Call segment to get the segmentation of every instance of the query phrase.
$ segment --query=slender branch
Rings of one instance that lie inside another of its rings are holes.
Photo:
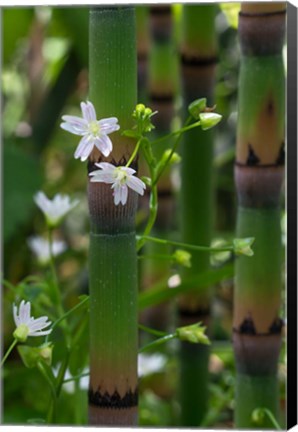
[[[159,331],[143,325],[142,324],[138,324],[138,327],[142,330],[146,332],[154,335],[159,337],[163,337],[167,335],[167,333]]]
[[[138,141],[132,154],[130,158],[125,166],[125,167],[129,167],[135,158],[139,150],[143,137],[141,137]]]
[[[152,348],[154,348],[169,341],[170,340],[175,339],[177,336],[176,332],[171,334],[168,334],[144,346],[139,349],[139,353],[141,353],[148,350]]]
[[[166,135],[151,142],[152,145],[154,145],[172,137],[173,136],[180,134],[197,127],[200,125],[200,121],[198,121],[190,125],[186,126],[183,127]]]
[[[142,238],[145,241],[149,241],[161,244],[167,245],[171,245],[180,247],[191,250],[206,252],[212,252],[214,253],[228,251],[232,251],[234,250],[234,246],[219,247],[214,248],[212,247],[193,245],[187,243],[183,243],[169,240],[161,239],[144,235],[140,236],[136,236],[139,237],[139,242]]]
[[[89,297],[85,297],[81,302],[76,305],[71,309],[65,313],[58,319],[54,322],[52,326],[52,330],[57,327],[60,323],[61,322],[74,312],[78,310],[88,301],[89,301]],[[50,334],[46,336],[45,342],[49,342],[48,341]]]
[[[153,182],[153,185],[155,185],[158,181],[165,169],[169,163],[179,144],[182,137],[182,133],[181,131],[187,127],[193,117],[189,116],[185,123],[185,124],[184,128],[180,129],[180,134],[177,139],[173,146],[173,147],[167,159],[161,168],[159,169],[155,179]]]
[[[6,352],[1,362],[0,367],[1,369],[3,365],[17,343],[18,342],[17,339],[14,339],[14,340]]]

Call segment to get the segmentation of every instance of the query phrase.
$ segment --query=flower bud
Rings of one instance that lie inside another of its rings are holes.
[[[207,130],[213,127],[218,123],[221,121],[222,117],[220,114],[214,113],[210,112],[212,113],[203,113],[199,114],[200,123],[201,127],[203,130]]]
[[[168,163],[171,164],[176,164],[180,163],[181,159],[180,155],[178,153],[174,152],[171,157]],[[172,152],[172,150],[171,149],[167,149],[163,154],[161,160],[161,164],[166,163],[169,157]]]
[[[253,250],[251,249],[251,245],[252,245],[255,239],[252,237],[248,238],[244,238],[234,239],[233,242],[234,247],[234,251],[236,255],[240,255],[253,256],[254,254]]]
[[[263,409],[261,408],[256,408],[258,409],[254,409],[252,413],[252,422],[259,426],[261,426],[263,424],[265,416],[265,413]]]
[[[181,249],[177,249],[173,255],[174,258],[177,263],[185,267],[191,268],[191,257],[192,257],[190,253],[186,251]]]
[[[206,327],[201,325],[199,322],[195,324],[178,328],[176,330],[177,335],[179,339],[183,341],[187,341],[191,343],[199,343],[207,345],[211,345],[209,339],[205,333]]]

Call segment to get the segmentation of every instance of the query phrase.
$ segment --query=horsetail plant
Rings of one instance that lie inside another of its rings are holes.
[[[183,242],[209,246],[211,242],[213,197],[212,174],[213,146],[213,131],[209,130],[209,120],[213,126],[217,115],[206,108],[206,98],[209,105],[212,101],[215,73],[217,45],[216,41],[215,22],[216,5],[184,5],[182,10],[181,53],[182,88],[184,104],[184,118],[201,117],[202,127],[188,132],[184,135],[181,150],[182,161],[181,168],[181,192],[180,196],[181,206],[181,234]],[[208,394],[208,373],[209,351],[208,346],[194,346],[182,343],[180,347],[180,382],[181,426],[199,426],[207,412]],[[178,303],[178,317],[181,325],[202,321],[207,327],[210,322],[210,290],[207,285],[199,294],[195,292],[195,285],[194,291],[180,297]],[[183,268],[182,277],[202,273],[209,269],[209,255],[194,251],[192,255],[192,266],[188,268]],[[202,98],[200,103],[190,104],[194,96],[198,98]]]
[[[151,47],[148,61],[148,99],[151,108],[159,113],[155,118],[155,129],[152,134],[157,139],[170,132],[175,110],[174,104],[177,88],[177,56],[174,50],[173,42],[172,21],[172,9],[170,5],[155,5],[150,7],[150,37]],[[173,226],[174,200],[173,187],[171,179],[171,163],[158,181],[158,212],[154,229],[155,235],[159,237],[168,237],[170,230]],[[142,283],[144,290],[164,277],[165,273],[169,272],[172,265],[171,260],[153,259],[161,255],[169,254],[170,250],[168,246],[151,243],[147,243],[145,252],[154,258],[143,260],[142,273]],[[166,330],[168,324],[170,309],[170,303],[163,303],[155,307],[146,309],[144,317],[149,326]],[[152,148],[154,155],[158,161],[167,156],[171,142],[166,140]],[[178,157],[173,157],[170,162],[179,161]]]
[[[248,261],[239,256],[236,262],[236,272],[234,300],[233,340],[237,371],[236,390],[235,425],[239,428],[272,428],[276,423],[279,413],[279,393],[277,373],[278,360],[281,346],[283,323],[279,316],[281,297],[281,267],[283,258],[281,241],[280,212],[280,199],[284,172],[285,82],[282,50],[284,41],[286,4],[282,2],[270,3],[242,3],[239,19],[239,35],[242,54],[239,81],[239,100],[235,177],[238,199],[237,234],[241,236],[255,236],[254,256]]]

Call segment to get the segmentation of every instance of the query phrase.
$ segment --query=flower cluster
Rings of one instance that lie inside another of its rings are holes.
[[[82,136],[78,146],[75,152],[75,158],[79,158],[83,161],[87,160],[95,146],[106,158],[110,154],[113,148],[112,143],[108,135],[120,129],[117,117],[114,117],[98,120],[97,121],[95,108],[91,102],[87,101],[86,103],[81,102],[82,118],[75,116],[63,115],[62,120],[61,127],[65,130],[74,134]],[[113,185],[112,186],[115,206],[121,203],[124,206],[128,200],[128,187],[142,196],[146,187],[144,182],[134,176],[135,170],[126,166],[121,166],[117,167],[107,162],[94,164],[101,169],[90,172],[91,182],[101,182]],[[154,113],[149,109],[143,113],[143,120],[146,124],[146,129],[153,127],[150,123],[149,119]],[[40,200],[40,207],[46,209],[44,199]],[[54,213],[56,213],[53,206]]]

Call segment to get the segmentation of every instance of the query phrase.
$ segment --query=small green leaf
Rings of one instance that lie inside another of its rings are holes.
[[[205,108],[206,110],[207,99],[205,98],[195,99],[192,103],[189,104],[188,109],[189,113],[195,118],[193,119],[199,120],[199,117],[200,113],[204,112]]]
[[[127,137],[134,138],[138,138],[136,139],[140,138],[140,134],[136,131],[138,130],[128,129],[130,130],[124,130],[122,133],[122,135]]]

